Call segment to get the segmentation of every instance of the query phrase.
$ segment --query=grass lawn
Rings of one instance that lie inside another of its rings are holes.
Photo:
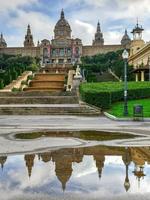
[[[134,105],[138,104],[143,105],[144,113],[144,117],[149,117],[150,119],[150,98],[148,99],[132,100],[128,101],[128,105],[129,117],[133,117],[133,109]],[[111,108],[108,112],[109,113],[117,117],[124,117],[123,115],[124,103],[122,102],[116,102],[118,103],[114,103]]]

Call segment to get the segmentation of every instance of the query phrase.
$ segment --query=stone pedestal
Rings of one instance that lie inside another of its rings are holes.
[[[82,80],[82,76],[77,76],[79,77],[75,76],[74,75],[73,84],[73,89],[76,90],[78,97],[79,95],[79,85],[81,84]]]
[[[80,77],[76,77],[75,75],[73,82],[73,86],[74,88],[78,88],[80,84],[82,81],[82,76]]]

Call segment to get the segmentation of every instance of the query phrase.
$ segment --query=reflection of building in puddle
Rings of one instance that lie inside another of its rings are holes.
[[[129,174],[129,167],[131,162],[133,162],[135,166],[134,174],[138,179],[139,182],[141,178],[145,176],[144,172],[144,168],[145,162],[150,163],[150,148],[148,147],[143,147],[139,148],[133,147],[124,148],[118,147],[113,147],[95,146],[97,147],[76,148],[64,149],[38,154],[39,161],[40,160],[41,160],[46,163],[52,161],[55,163],[55,173],[58,179],[61,183],[62,185],[62,189],[65,190],[67,182],[68,182],[72,174],[73,169],[72,167],[73,163],[82,163],[83,161],[84,156],[93,156],[93,160],[95,161],[95,165],[97,169],[99,178],[101,179],[103,167],[104,169],[105,156],[121,156],[126,168],[124,186],[126,191],[128,191],[130,187]],[[28,172],[28,176],[31,177],[33,169],[34,164],[35,154],[29,154],[24,156],[24,158]],[[3,168],[7,158],[7,157],[2,156],[4,157],[0,157],[0,163],[2,167]]]
[[[3,170],[5,162],[6,162],[7,158],[7,156],[1,156],[0,158],[0,162],[2,170]]]
[[[129,166],[131,162],[131,152],[129,148],[125,148],[125,151],[122,157],[122,159],[126,167],[126,175],[124,185],[126,191],[128,191],[130,187],[129,174],[128,176],[129,170]]]
[[[144,173],[144,168],[145,162],[146,162],[150,163],[150,147],[146,147],[142,148],[131,148],[131,151],[132,159],[135,165],[134,171],[133,172],[136,177],[138,180],[139,188],[140,186],[140,182],[142,178],[143,180],[145,175],[146,176]]]
[[[41,154],[38,154],[39,159],[39,161],[41,157],[42,161],[46,163],[47,162],[51,161],[52,155],[51,157],[51,153],[45,153]]]
[[[32,169],[34,165],[34,162],[35,154],[29,154],[31,155],[26,155],[25,154],[24,159],[26,163],[26,166],[28,171],[28,175],[30,179],[32,173]]]

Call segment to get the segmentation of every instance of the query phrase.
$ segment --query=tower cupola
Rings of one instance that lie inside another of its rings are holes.
[[[142,38],[142,33],[144,30],[142,26],[139,26],[138,21],[137,22],[137,23],[134,29],[133,29],[131,33],[133,34],[133,40],[141,40]]]
[[[101,31],[101,29],[99,21],[98,20],[97,29],[97,30],[95,34],[95,39],[93,41],[93,46],[103,46],[104,45],[104,41],[103,34]]]
[[[7,44],[4,38],[2,33],[1,32],[0,39],[0,48],[6,48],[7,46]]]
[[[31,33],[31,29],[29,23],[27,29],[27,34],[25,36],[24,47],[34,47],[33,37]]]
[[[130,54],[131,56],[137,53],[145,44],[144,40],[142,38],[142,33],[144,30],[142,26],[139,26],[138,20],[137,23],[135,27],[132,31],[131,33],[133,34],[133,39],[131,43],[130,50]]]

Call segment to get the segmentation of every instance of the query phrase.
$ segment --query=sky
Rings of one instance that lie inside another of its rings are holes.
[[[53,31],[56,23],[60,17],[60,13],[63,7],[65,14],[65,16],[69,23],[71,27],[72,31],[72,35],[75,39],[77,37],[81,39],[84,45],[88,45],[92,44],[94,37],[98,20],[100,21],[102,31],[104,35],[105,44],[119,44],[122,37],[125,29],[127,29],[130,37],[132,38],[132,34],[130,33],[135,26],[138,18],[140,26],[141,24],[145,30],[143,34],[144,40],[148,42],[150,39],[150,5],[149,7],[150,0],[0,0],[0,30],[3,34],[8,46],[23,46],[24,37],[25,37],[27,26],[29,23],[31,26],[35,44],[36,44],[38,40],[47,39],[51,40],[54,34]]]

